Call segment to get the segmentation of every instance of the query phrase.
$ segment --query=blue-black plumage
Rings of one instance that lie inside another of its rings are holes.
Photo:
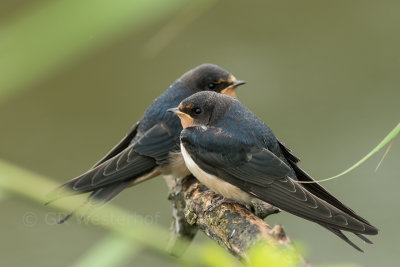
[[[335,234],[358,250],[363,251],[347,238],[341,231],[352,232],[368,243],[372,242],[362,235],[376,235],[379,231],[367,221],[337,199],[318,183],[304,184],[296,183],[295,180],[308,181],[314,180],[296,164],[300,160],[274,136],[270,128],[237,100],[231,97],[211,92],[199,92],[182,101],[178,107],[170,110],[180,117],[184,128],[181,134],[181,150],[187,167],[202,183],[223,196],[248,205],[253,198],[257,198],[288,212],[319,224]]]
[[[225,70],[214,64],[202,64],[184,74],[177,80],[160,96],[148,107],[143,116],[132,128],[124,138],[105,156],[88,171],[62,185],[59,189],[68,189],[74,193],[90,193],[89,200],[95,199],[104,203],[109,201],[127,187],[138,183],[161,174],[179,177],[189,174],[180,152],[179,137],[182,127],[180,121],[174,114],[167,112],[167,109],[177,106],[183,99],[199,91],[211,91],[236,97],[236,87],[244,83]],[[58,198],[63,190],[58,190],[52,195],[53,200]],[[69,215],[60,222],[63,222],[71,216]]]

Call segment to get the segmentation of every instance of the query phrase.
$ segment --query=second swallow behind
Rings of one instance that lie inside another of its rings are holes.
[[[214,64],[202,64],[184,74],[148,107],[143,116],[120,142],[90,170],[67,182],[53,193],[52,199],[56,199],[60,196],[59,192],[64,193],[61,189],[69,189],[71,193],[90,193],[89,202],[84,204],[88,210],[92,207],[92,203],[96,207],[111,200],[126,188],[153,177],[160,175],[170,175],[174,177],[182,177],[189,174],[181,155],[179,144],[179,135],[182,129],[178,118],[166,110],[169,108],[174,107],[187,97],[199,91],[208,90],[236,97],[236,88],[244,83],[225,70]],[[70,217],[71,213],[61,220],[61,223]],[[97,200],[96,203],[90,200]]]

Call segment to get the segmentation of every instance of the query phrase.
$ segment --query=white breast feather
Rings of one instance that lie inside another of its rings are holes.
[[[215,192],[220,194],[227,198],[232,199],[238,202],[242,203],[247,204],[251,203],[252,196],[235,186],[217,177],[202,170],[193,160],[187,152],[181,143],[181,151],[187,167],[190,171],[200,182],[208,187]]]

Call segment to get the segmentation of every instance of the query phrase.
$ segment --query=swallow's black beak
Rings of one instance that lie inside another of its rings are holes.
[[[237,87],[246,83],[245,81],[241,80],[236,80],[232,75],[230,79],[231,85],[222,90],[221,93],[232,97],[235,98],[237,97],[236,91],[236,87]]]
[[[171,112],[176,114],[181,113],[182,113],[179,109],[178,107],[174,107],[176,108],[171,108],[166,111]]]
[[[181,115],[189,116],[190,117],[189,115],[183,112],[178,108],[180,107],[174,107],[176,108],[171,108],[166,111],[171,112],[177,114],[178,116]]]
[[[191,116],[186,113],[181,111],[179,107],[179,106],[177,107],[168,109],[167,111],[170,112],[177,114],[179,116],[183,115],[188,117],[191,118]]]
[[[184,128],[188,127],[193,126],[193,122],[194,120],[191,116],[186,113],[182,112],[179,108],[180,107],[175,107],[177,108],[171,108],[166,111],[170,112],[175,113],[179,118],[181,122],[183,128]]]
[[[233,87],[236,87],[241,85],[246,84],[246,82],[242,80],[235,80],[233,84],[232,83]]]

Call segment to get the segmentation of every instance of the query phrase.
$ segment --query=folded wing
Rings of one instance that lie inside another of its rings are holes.
[[[310,192],[304,187],[287,176],[291,168],[264,147],[255,149],[253,145],[241,140],[236,140],[234,136],[225,134],[217,129],[210,129],[200,134],[193,134],[200,129],[192,128],[187,128],[182,133],[181,141],[192,158],[201,169],[232,184],[262,200],[298,216],[335,229],[340,229],[360,234],[376,234],[378,230],[364,220],[359,219],[351,213],[341,210]]]

